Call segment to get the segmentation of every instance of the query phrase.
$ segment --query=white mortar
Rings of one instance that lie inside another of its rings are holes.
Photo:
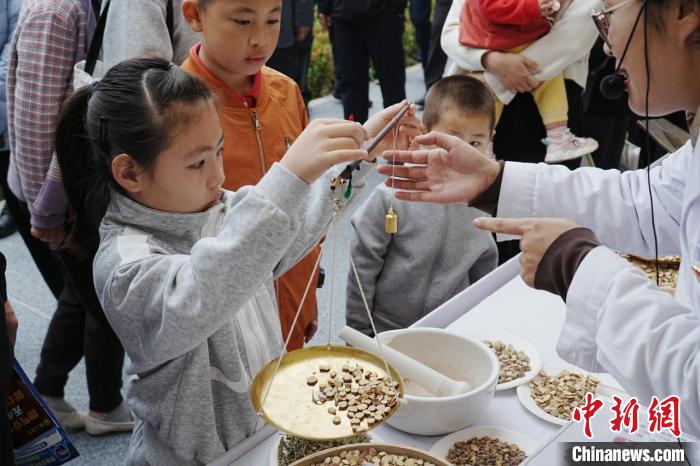
[[[382,342],[403,353],[456,380],[467,381],[473,389],[463,394],[447,397],[416,396],[421,393],[420,388],[415,389],[414,394],[408,394],[414,384],[409,382],[400,408],[396,414],[386,421],[389,425],[406,432],[419,435],[442,435],[460,430],[472,425],[486,409],[494,395],[500,369],[498,359],[483,342],[470,338],[459,336],[442,329],[424,328],[417,328],[382,333],[379,337]]]

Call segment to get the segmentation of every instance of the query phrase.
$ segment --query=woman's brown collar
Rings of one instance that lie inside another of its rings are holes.
[[[696,118],[696,115],[700,113],[700,108],[695,112],[687,112],[686,116],[690,133],[691,141],[694,147],[700,136],[700,119]]]

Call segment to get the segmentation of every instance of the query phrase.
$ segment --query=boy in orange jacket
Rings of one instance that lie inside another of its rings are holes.
[[[264,66],[275,50],[279,36],[282,0],[183,0],[182,11],[192,30],[200,34],[201,43],[194,46],[182,67],[187,71],[203,80],[219,98],[220,120],[224,133],[223,163],[226,180],[223,187],[230,190],[238,190],[241,186],[256,184],[273,164],[281,159],[287,149],[309,123],[304,102],[296,82],[284,75]],[[286,338],[320,251],[319,246],[276,282],[282,334]],[[298,349],[313,336],[317,327],[317,312],[315,290],[318,276],[316,272],[299,320],[294,329],[288,349]]]

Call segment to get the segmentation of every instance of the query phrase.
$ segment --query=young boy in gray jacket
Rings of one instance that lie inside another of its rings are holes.
[[[386,234],[384,228],[384,218],[391,205],[393,194],[391,188],[382,183],[375,188],[367,200],[353,216],[351,222],[354,230],[351,251],[368,305],[378,332],[406,328],[497,267],[498,253],[492,234],[478,230],[472,226],[472,219],[483,216],[483,212],[464,204],[443,206],[435,204],[406,202],[394,199],[393,207],[398,217],[398,234]],[[427,96],[423,119],[424,124],[429,131],[438,131],[457,136],[483,152],[489,151],[493,133],[495,109],[492,94],[480,80],[465,76],[452,76],[443,79],[433,86]],[[368,335],[373,333],[357,281],[351,268],[348,279],[346,316],[348,325]]]

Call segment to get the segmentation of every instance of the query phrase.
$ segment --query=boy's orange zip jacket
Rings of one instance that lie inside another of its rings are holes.
[[[191,49],[189,57],[182,65],[183,69],[203,80],[218,99],[220,121],[224,134],[223,162],[226,179],[223,188],[236,191],[242,186],[256,184],[273,164],[281,159],[286,151],[308,124],[308,120],[303,99],[296,83],[285,75],[264,66],[255,78],[254,84],[248,96],[242,96],[234,91],[208,69],[201,61],[198,55],[200,44]],[[276,282],[282,334],[286,338],[298,307],[320,251],[319,246]],[[303,347],[305,331],[317,318],[316,294],[315,290],[319,275],[316,271],[299,320],[296,325],[288,349],[292,350]]]

